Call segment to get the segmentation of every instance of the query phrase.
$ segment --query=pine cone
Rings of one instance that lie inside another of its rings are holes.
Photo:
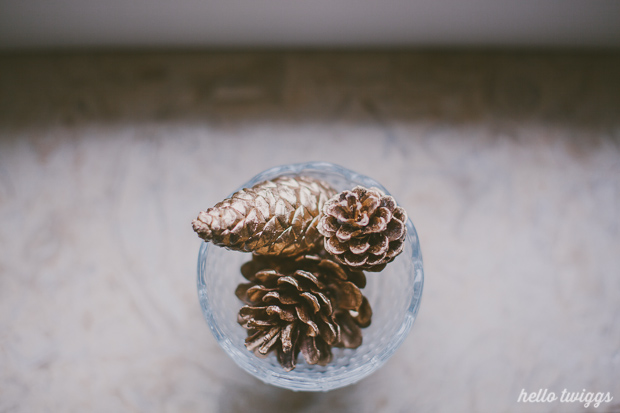
[[[346,190],[333,197],[325,203],[322,216],[317,227],[318,231],[325,237],[324,246],[329,253],[334,255],[337,261],[353,268],[376,272],[381,270],[398,255],[402,252],[406,235],[406,224],[407,217],[404,209],[397,206],[393,197],[387,196],[377,188],[368,189],[357,185],[353,190]]]
[[[323,250],[319,255],[306,255],[287,259],[254,255],[252,260],[242,265],[241,272],[250,282],[238,285],[236,292],[237,297],[247,304],[240,309],[237,322],[249,331],[245,341],[246,347],[260,357],[264,357],[272,351],[276,351],[278,361],[287,372],[295,369],[298,353],[302,353],[308,364],[326,365],[332,358],[331,346],[356,348],[363,342],[360,327],[366,327],[370,324],[372,313],[369,303],[359,290],[365,286],[366,280],[364,273],[343,267],[331,259]]]
[[[321,244],[323,238],[316,228],[324,203],[337,192],[323,181],[308,177],[280,177],[270,181],[264,181],[249,189],[243,189],[208,210],[201,212],[192,223],[194,231],[204,240],[229,249],[265,255],[293,256],[310,251]]]

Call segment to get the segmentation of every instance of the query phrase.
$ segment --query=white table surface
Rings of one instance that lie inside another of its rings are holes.
[[[521,390],[610,392],[614,400],[590,411],[619,411],[620,402],[620,57],[616,54],[396,53],[42,54],[0,56],[0,412],[328,412],[582,412],[583,403],[516,403]],[[407,210],[420,235],[427,279],[419,316],[407,340],[382,369],[357,384],[327,393],[296,393],[265,385],[239,369],[217,345],[200,313],[195,284],[195,267],[199,243],[189,224],[200,210],[211,206],[257,172],[276,165],[312,160],[330,161],[371,176],[387,187]]]

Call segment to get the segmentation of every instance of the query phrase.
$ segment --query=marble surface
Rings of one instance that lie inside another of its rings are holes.
[[[26,54],[0,57],[0,412],[182,412],[542,412],[620,411],[620,77],[620,55],[587,53],[221,53]],[[201,315],[195,287],[195,267],[199,243],[189,224],[201,209],[211,206],[257,172],[275,165],[312,160],[330,161],[371,176],[384,184],[407,210],[419,232],[425,262],[426,284],[418,319],[405,343],[382,369],[355,385],[326,393],[296,393],[265,385],[242,371],[220,350]],[[614,401],[585,409],[582,403],[517,403],[521,390],[573,391],[611,392]]]

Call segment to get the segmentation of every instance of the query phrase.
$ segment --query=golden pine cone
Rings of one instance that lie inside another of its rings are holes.
[[[322,237],[316,228],[324,203],[337,192],[325,182],[309,177],[289,177],[285,176],[262,182],[251,188],[241,190],[207,210],[200,213],[192,223],[194,231],[203,239],[232,250],[251,252],[261,255],[269,255],[292,256],[307,252],[321,245]]]
[[[248,336],[245,341],[246,347],[260,358],[275,350],[279,362],[286,371],[292,371],[296,365],[300,351],[308,364],[326,365],[332,358],[331,346],[357,348],[362,342],[361,327],[366,327],[371,323],[372,311],[367,300],[360,291],[366,284],[364,273],[341,266],[323,251],[317,255],[305,255],[294,258],[267,257],[254,255],[252,260],[242,265],[241,272],[250,282],[241,284],[237,287],[236,294],[246,305],[241,308],[238,315],[238,323],[248,330]]]
[[[380,271],[399,254],[402,252],[406,235],[406,224],[407,216],[405,210],[397,205],[393,197],[385,195],[382,191],[377,188],[368,189],[358,185],[352,190],[346,190],[333,197],[325,203],[322,216],[317,227],[318,231],[325,237],[324,244],[325,250],[334,256],[337,261],[350,267],[375,272]]]

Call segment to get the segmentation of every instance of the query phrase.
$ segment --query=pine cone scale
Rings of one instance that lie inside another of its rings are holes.
[[[357,255],[350,251],[346,251],[342,256],[342,258],[347,265],[354,267],[360,267],[365,266],[368,260],[369,256],[367,255]]]
[[[300,350],[302,354],[306,360],[309,365],[317,364],[319,360],[319,352],[317,348],[313,337],[305,336],[302,340]]]
[[[341,243],[344,242],[348,241],[354,236],[360,233],[359,232],[359,231],[352,227],[347,225],[343,225],[338,229],[336,233],[336,237]]]
[[[298,319],[307,325],[307,326],[311,328],[311,329],[314,334],[310,334],[315,336],[318,332],[318,327],[314,321],[312,320],[310,315],[306,307],[304,306],[296,306],[295,308]]]
[[[356,324],[352,316],[347,313],[340,313],[336,315],[336,319],[341,329],[341,340],[338,344],[346,348],[356,348],[360,346],[362,342],[362,336],[360,327]]]
[[[263,301],[268,302],[278,302],[284,305],[294,305],[299,304],[299,300],[297,300],[292,294],[281,293],[277,291],[271,291],[263,296]]]
[[[307,280],[310,284],[309,283],[310,289],[313,285],[323,290],[324,286],[315,275],[307,271],[301,270],[295,270],[294,275],[298,276],[300,280]]]
[[[389,241],[395,241],[401,239],[404,235],[405,231],[405,227],[404,223],[395,218],[389,223],[385,232],[385,235]]]
[[[326,315],[330,316],[333,312],[333,308],[331,302],[323,293],[317,291],[316,295],[320,298],[321,298],[322,303],[321,308],[325,310]]]
[[[255,285],[250,287],[249,287],[246,293],[250,301],[258,301],[270,292],[273,292],[274,290],[261,285]]]
[[[261,331],[256,331],[250,335],[246,338],[245,343],[247,349],[254,352],[259,347],[264,343],[264,333]]]
[[[262,315],[263,314],[260,314],[265,312],[265,308],[261,307],[255,307],[247,305],[241,308],[239,312],[239,316],[244,320]]]
[[[238,296],[236,297],[246,304],[250,304],[250,302],[248,298],[247,291],[252,285],[251,283],[243,283],[238,285],[235,291],[235,295]]]
[[[365,212],[368,217],[374,216],[377,210],[381,205],[381,200],[367,193],[363,196],[361,202],[363,206],[364,204],[366,209]]]
[[[325,218],[324,222],[322,223],[326,231],[330,233],[334,233],[338,230],[340,225],[342,225],[337,221],[339,220],[332,215],[326,215]]]
[[[391,243],[390,244],[390,248],[386,256],[387,257],[391,259],[394,258],[403,251],[404,247],[404,242],[400,240],[398,240]]]
[[[284,329],[282,329],[281,337],[282,345],[282,350],[285,352],[289,352],[292,350],[294,343],[294,336],[293,336],[295,329],[296,323],[293,322],[286,325]]]
[[[300,347],[301,351],[305,358],[308,364],[315,365],[313,364],[325,365],[331,361],[332,355],[329,347],[321,340],[317,340],[313,337],[308,337],[308,336],[303,339]]]
[[[382,264],[385,260],[391,258],[387,256],[386,252],[382,254],[369,256],[367,262],[366,260],[366,265],[375,266],[385,266],[385,264]]]
[[[291,285],[297,289],[297,290],[301,290],[301,288],[297,280],[291,276],[282,276],[277,279],[277,285],[281,285],[286,283]]]
[[[341,255],[348,251],[347,245],[343,243],[339,242],[336,236],[333,236],[325,239],[325,249],[331,254],[335,256]]]
[[[351,282],[347,281],[340,281],[336,284],[335,293],[337,301],[339,307],[346,310],[357,310],[361,306],[362,302],[362,294],[359,288]]]
[[[310,209],[308,213],[314,216],[316,216],[319,211],[315,209],[318,205],[318,201],[317,197],[313,195],[311,191],[307,188],[301,187],[299,191],[299,203],[302,205],[306,205]],[[311,212],[315,212],[313,215]]]
[[[314,313],[317,313],[321,308],[320,304],[317,298],[312,294],[307,292],[303,292],[300,296],[306,299],[306,300],[311,307]]]
[[[296,315],[294,311],[284,306],[279,306],[271,305],[266,308],[267,315],[277,315],[281,320],[291,322],[296,320]]]
[[[381,217],[373,217],[373,218],[369,223],[362,231],[365,235],[366,234],[378,233],[386,230],[388,222],[389,221]]]
[[[327,344],[332,345],[339,341],[339,330],[338,326],[329,320],[328,317],[323,314],[320,314],[320,318],[321,322],[318,323],[319,327],[320,335],[325,341]]]
[[[296,361],[292,353],[291,352],[287,352],[281,351],[283,352],[278,352],[278,361],[285,371],[288,372],[292,371],[296,366]]]
[[[279,278],[279,274],[273,270],[263,270],[256,273],[254,278],[257,279],[263,283],[266,283],[272,280],[276,280]],[[254,279],[250,279],[251,282]]]
[[[363,297],[361,306],[357,311],[357,315],[354,315],[353,318],[357,325],[362,328],[368,327],[370,325],[372,316],[372,310],[370,305],[366,297]]]
[[[259,353],[263,355],[267,355],[271,349],[275,344],[278,340],[280,335],[281,329],[278,327],[271,330],[270,331],[266,337],[264,344],[258,349]],[[274,333],[271,332],[274,331]]]
[[[352,239],[350,243],[349,244],[349,248],[353,253],[357,255],[365,253],[370,247],[369,238],[369,236],[364,236],[364,237]]]
[[[389,242],[388,237],[382,234],[372,234],[369,240],[371,244],[370,248],[369,248],[368,252],[373,255],[385,255],[389,248]]]
[[[274,320],[266,320],[253,318],[249,318],[246,322],[245,319],[243,324],[246,328],[253,329],[260,329],[264,330],[266,329],[270,329],[273,327],[277,327],[278,323]]]

